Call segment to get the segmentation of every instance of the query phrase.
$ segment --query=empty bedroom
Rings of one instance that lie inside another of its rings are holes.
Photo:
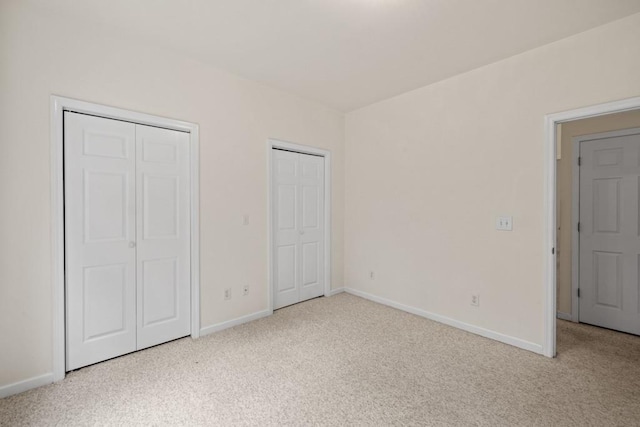
[[[0,425],[524,425],[638,425],[640,411],[640,0],[190,0],[186,1],[0,0]]]

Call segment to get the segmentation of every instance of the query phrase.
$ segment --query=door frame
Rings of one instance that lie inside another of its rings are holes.
[[[274,302],[273,253],[273,241],[274,237],[272,220],[273,204],[273,149],[281,149],[295,152],[303,154],[309,154],[324,157],[324,271],[325,282],[324,287],[324,296],[327,297],[331,295],[331,152],[327,150],[271,138],[267,140],[267,155],[268,163],[267,167],[268,177],[267,181],[268,189],[267,193],[268,197],[268,211],[267,213],[268,235],[268,309],[270,314],[273,313]]]
[[[194,123],[166,118],[74,99],[60,96],[52,95],[50,99],[51,183],[52,272],[52,291],[53,381],[59,381],[65,378],[66,339],[65,328],[65,290],[64,235],[64,185],[63,181],[64,171],[63,157],[64,127],[64,111],[74,112],[186,132],[190,134],[190,222],[191,226],[190,251],[191,277],[190,281],[191,301],[191,338],[198,338],[200,331],[200,272],[199,227],[199,126]]]
[[[544,225],[543,251],[545,261],[544,266],[543,289],[543,333],[542,354],[548,357],[556,357],[556,312],[557,308],[556,259],[557,224],[556,219],[556,187],[557,183],[556,168],[557,154],[556,125],[565,122],[614,113],[640,109],[640,96],[626,99],[545,115],[544,120],[544,190],[543,211]]]
[[[580,220],[580,167],[578,166],[578,159],[580,155],[580,144],[587,141],[631,135],[640,134],[640,128],[635,127],[577,136],[572,138],[572,163],[573,167],[572,172],[572,289],[571,298],[572,306],[571,321],[579,323],[579,305],[578,290],[580,286],[580,233],[576,231]]]
[[[579,284],[579,235],[577,229],[580,216],[579,214],[580,170],[578,163],[580,154],[580,144],[579,137],[572,138],[572,191],[571,195],[572,201],[572,206],[571,227],[572,232],[571,245],[572,250],[571,269],[571,322],[579,323],[579,300],[577,295]]]

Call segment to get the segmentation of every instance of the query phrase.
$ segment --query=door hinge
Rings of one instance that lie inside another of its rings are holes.
[[[581,230],[581,224],[579,221],[577,224],[577,231],[580,232]]]
[[[580,288],[578,288],[577,291],[577,297],[580,298]]]
[[[552,254],[555,254],[555,248],[552,248],[552,252],[551,250]]]
[[[577,162],[578,166],[581,166],[582,162],[582,158],[583,157],[579,156]]]

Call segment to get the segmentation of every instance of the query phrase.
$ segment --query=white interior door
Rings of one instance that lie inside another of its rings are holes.
[[[324,157],[272,149],[273,169],[272,187],[273,213],[273,257],[274,310],[324,294]]]
[[[580,290],[579,321],[639,335],[640,333],[639,265],[640,247],[639,212],[638,208],[640,169],[640,129],[596,135],[582,140],[580,144],[580,260],[579,285]]]
[[[188,335],[190,331],[190,258],[189,133],[140,125],[136,125],[137,227],[137,319],[138,328],[137,348],[141,349]]]
[[[136,254],[134,246],[136,232],[135,179],[135,124],[64,112],[65,200],[66,325],[66,369],[71,370],[136,350]]]
[[[189,134],[185,133],[75,113],[65,112],[65,217],[66,369],[71,370],[190,334],[190,219]]]

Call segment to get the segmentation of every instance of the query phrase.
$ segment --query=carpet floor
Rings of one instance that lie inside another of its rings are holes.
[[[347,294],[341,294],[328,298],[320,298],[280,310],[269,317],[194,340],[186,338],[71,372],[63,381],[0,400],[0,425],[326,425],[477,425],[496,426],[537,425],[570,426],[640,425],[640,338],[585,325],[558,321],[558,358],[550,359]]]

